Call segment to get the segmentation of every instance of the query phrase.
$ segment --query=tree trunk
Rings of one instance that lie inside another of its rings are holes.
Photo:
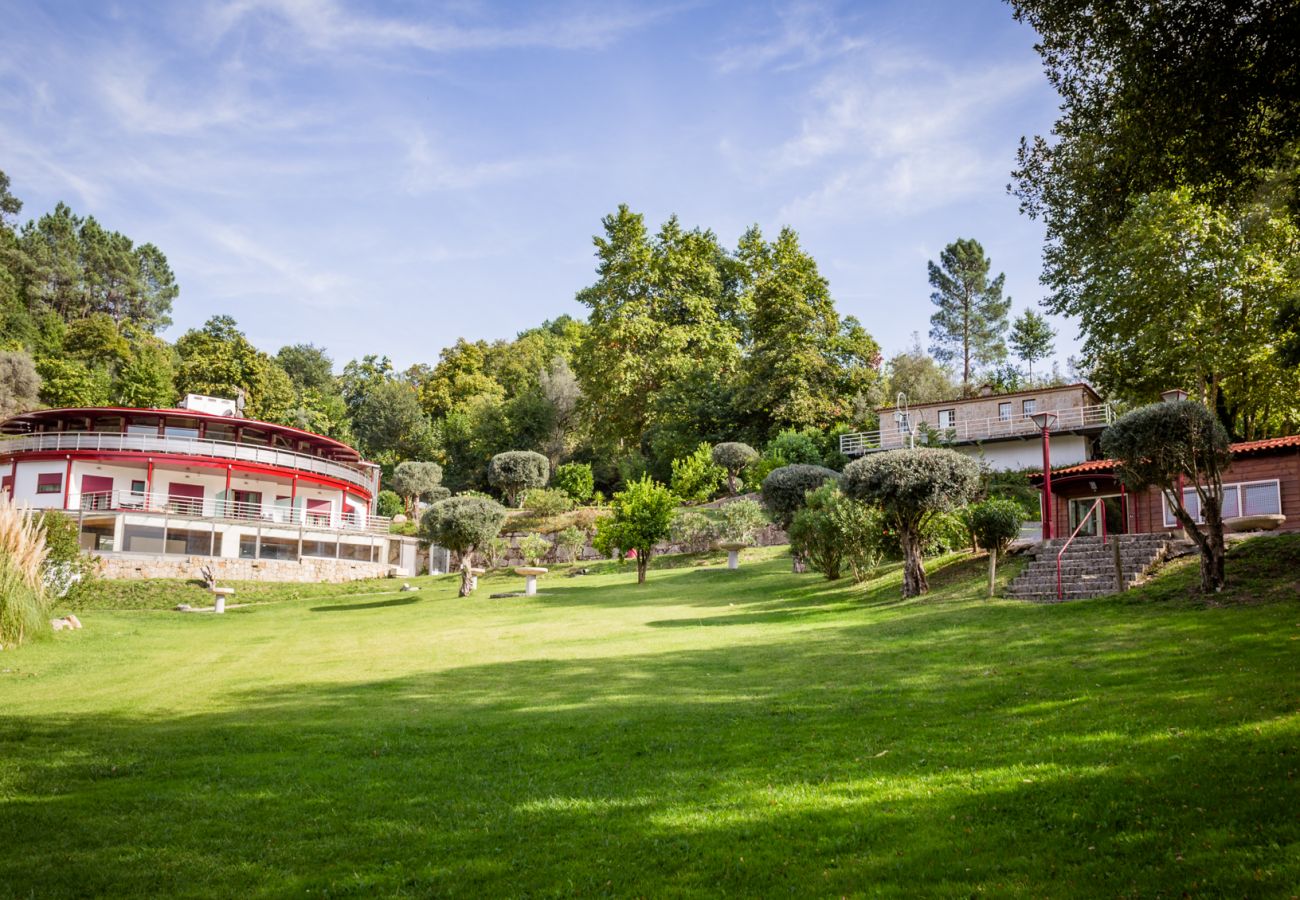
[[[988,596],[991,600],[995,595],[995,583],[997,559],[997,549],[993,548],[988,551],[989,566],[988,579]]]
[[[735,474],[730,470],[728,470],[727,474],[729,494],[733,495],[736,493],[735,480]]]
[[[900,529],[899,535],[904,564],[903,597],[908,598],[922,595],[928,591],[928,584],[925,573],[919,535],[913,535],[910,530]]]
[[[1199,499],[1205,516],[1208,534],[1200,529],[1180,501],[1170,503],[1176,519],[1182,527],[1186,535],[1196,544],[1200,554],[1201,589],[1203,593],[1212,594],[1221,592],[1225,583],[1225,546],[1221,513],[1221,495],[1212,501],[1203,496]]]
[[[461,570],[461,585],[459,591],[459,597],[466,597],[472,594],[474,587],[474,580],[472,572],[472,554],[467,553],[462,556],[460,568]]]
[[[648,558],[648,553],[638,552],[637,559],[637,564],[638,584],[645,584],[647,570]]]

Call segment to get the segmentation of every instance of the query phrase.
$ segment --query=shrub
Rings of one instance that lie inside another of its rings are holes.
[[[1225,580],[1224,563],[1225,551],[1222,516],[1222,472],[1231,461],[1230,441],[1223,427],[1205,405],[1187,400],[1151,404],[1124,415],[1102,433],[1102,451],[1116,462],[1116,474],[1130,490],[1143,490],[1150,486],[1158,487],[1186,533],[1196,543],[1201,555],[1201,588],[1206,594],[1221,591]],[[1204,533],[1186,510],[1178,487],[1181,479],[1197,494],[1199,510],[1205,521]]]
[[[713,461],[711,449],[707,443],[701,443],[689,456],[672,461],[672,489],[677,496],[686,501],[707,501],[716,494],[726,476],[726,471]]]
[[[545,487],[551,471],[549,461],[543,454],[532,451],[511,451],[495,455],[490,461],[488,471],[488,482],[500,491],[511,506],[517,507],[521,496],[528,489]]]
[[[601,491],[598,490],[593,492],[591,500],[591,505],[598,507],[602,507],[606,505],[606,495]]]
[[[536,533],[532,533],[519,540],[518,548],[526,566],[536,566],[551,552],[552,546],[551,542],[541,535]]]
[[[859,583],[867,579],[879,565],[883,552],[883,515],[880,510],[842,495],[829,509],[829,515],[842,543],[844,562],[849,565],[854,582]]]
[[[723,505],[719,512],[722,519],[721,536],[724,540],[751,543],[755,540],[758,531],[769,523],[761,504],[751,499],[741,499]]]
[[[486,568],[499,568],[504,565],[508,557],[510,546],[509,541],[502,537],[498,536],[488,541],[481,550]]]
[[[498,534],[506,516],[506,510],[494,501],[473,497],[458,496],[441,501],[427,511],[421,520],[421,532],[425,538],[458,554],[461,558],[462,580],[460,596],[468,596],[472,591],[473,580],[470,573],[473,552],[483,548]]]
[[[810,427],[802,430],[784,429],[766,445],[764,456],[782,460],[787,464],[824,465],[825,460],[821,445],[823,437],[819,431]]]
[[[994,592],[997,558],[1019,534],[1024,517],[1021,507],[1013,499],[989,499],[969,507],[969,524],[972,538],[989,552],[989,576],[988,593],[991,598]]]
[[[880,514],[867,506],[845,496],[837,484],[828,484],[808,493],[805,506],[796,513],[790,532],[792,546],[829,580],[838,580],[845,565],[851,569],[855,583],[864,580],[879,563]]]
[[[40,515],[37,523],[43,534],[47,553],[42,574],[50,600],[69,598],[88,584],[95,572],[95,561],[90,555],[83,552],[80,545],[78,523],[70,517],[57,512],[47,512]]]
[[[592,496],[594,485],[594,478],[592,468],[588,463],[567,463],[557,467],[552,477],[552,483],[554,487],[564,492],[576,503],[580,504],[588,502]]]
[[[904,562],[903,597],[912,597],[928,591],[923,562],[922,531],[936,515],[949,512],[966,503],[973,497],[979,486],[979,466],[971,459],[952,450],[923,448],[891,451],[869,455],[848,465],[843,476],[845,492],[854,499],[880,507],[890,528],[898,534]]]
[[[0,493],[0,647],[18,645],[48,627],[46,620],[51,604],[43,573],[47,552],[43,528],[38,521],[18,509],[4,493]]]
[[[378,515],[388,518],[405,513],[405,506],[401,498],[396,492],[389,490],[381,490],[377,497],[376,511]]]
[[[701,552],[709,548],[716,536],[713,522],[705,515],[696,511],[678,509],[674,515],[670,524],[669,537],[672,542],[683,546],[687,552]]]
[[[523,507],[536,516],[549,517],[559,515],[572,509],[573,501],[567,493],[561,490],[541,488],[527,491],[523,498]]]
[[[646,476],[616,494],[613,499],[614,515],[598,519],[595,541],[597,549],[606,554],[617,549],[621,555],[635,549],[637,556],[638,583],[644,583],[648,562],[655,544],[668,536],[670,524],[678,500],[670,489]]]
[[[734,494],[738,492],[737,478],[742,471],[759,458],[759,454],[754,448],[747,444],[739,442],[724,442],[715,445],[712,449],[712,458],[714,463],[726,470],[729,493]]]
[[[762,482],[762,499],[764,507],[775,522],[788,532],[798,511],[803,508],[808,492],[815,490],[827,482],[838,479],[839,475],[832,470],[816,465],[794,464],[780,467],[772,471]],[[796,547],[791,544],[794,572],[801,572],[803,568],[802,556]]]
[[[575,526],[568,526],[556,535],[556,541],[557,555],[561,555],[567,562],[575,562],[586,545],[588,537],[586,532]]]

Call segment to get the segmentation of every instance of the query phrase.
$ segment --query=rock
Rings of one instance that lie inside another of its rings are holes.
[[[182,603],[173,608],[175,611],[188,612],[192,611],[192,607],[188,604]]]
[[[70,622],[75,629],[81,629],[83,626],[79,619],[74,615],[71,614],[65,617],[66,621]]]
[[[404,583],[400,589],[399,588],[400,592],[417,592],[419,588],[408,583]]]

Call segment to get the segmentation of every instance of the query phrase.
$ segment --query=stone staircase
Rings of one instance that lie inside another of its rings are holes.
[[[1100,537],[1076,537],[1061,560],[1062,600],[1086,599],[1115,593],[1115,577],[1112,541],[1119,539],[1121,552],[1121,565],[1126,589],[1143,579],[1169,552],[1170,538],[1162,534],[1126,534],[1117,536],[1112,535],[1104,546]],[[1067,540],[1063,538],[1041,543],[1027,552],[1031,559],[1006,590],[1006,597],[1043,602],[1057,602],[1057,555]]]

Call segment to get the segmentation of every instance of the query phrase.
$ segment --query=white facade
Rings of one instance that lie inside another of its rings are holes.
[[[988,468],[995,471],[1041,470],[1043,461],[1042,444],[1041,438],[1026,440],[991,442],[977,444],[959,445],[953,448],[963,454],[975,458]],[[1050,438],[1051,463],[1053,467],[1073,465],[1087,461],[1089,457],[1089,439],[1079,435],[1055,435]]]

